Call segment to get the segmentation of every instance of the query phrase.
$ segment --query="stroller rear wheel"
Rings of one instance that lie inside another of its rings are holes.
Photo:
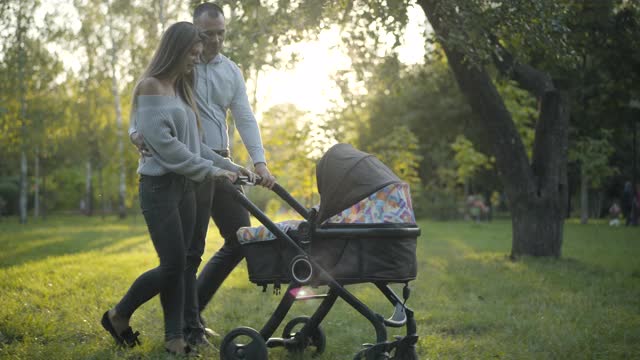
[[[312,329],[310,334],[306,334],[304,339],[300,338],[298,343],[286,347],[291,352],[303,352],[305,348],[311,346],[315,347],[315,351],[314,355],[318,355],[324,352],[326,345],[326,336],[319,324],[315,329]],[[299,316],[288,322],[284,328],[283,333],[283,338],[288,339],[296,338],[296,336],[301,336],[300,331],[310,320],[310,317],[306,316]]]
[[[221,343],[220,355],[222,360],[250,359],[251,360],[267,360],[267,348],[264,338],[255,330],[248,327],[239,327],[234,329],[225,336]]]

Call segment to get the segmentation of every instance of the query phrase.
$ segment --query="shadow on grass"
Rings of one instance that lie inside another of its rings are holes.
[[[611,269],[577,259],[523,258],[513,263],[504,253],[480,252],[462,241],[450,241],[450,245],[458,249],[460,256],[456,258],[449,258],[434,281],[437,289],[427,289],[430,304],[429,311],[432,315],[428,322],[419,325],[426,333],[441,339],[455,339],[474,342],[490,353],[494,339],[528,339],[521,349],[507,355],[516,358],[530,358],[534,353],[549,358],[562,358],[575,351],[587,354],[593,354],[614,349],[622,354],[629,350],[630,345],[640,339],[640,331],[634,330],[633,318],[640,304],[637,280],[632,273]],[[562,344],[556,340],[567,336],[572,340]],[[428,269],[439,265],[429,263]],[[630,257],[619,261],[634,261]]]
[[[2,226],[2,235],[0,235],[0,268],[5,268],[31,261],[52,257],[94,251],[102,251],[108,253],[126,252],[149,241],[144,223],[137,222],[133,224],[129,221],[118,221],[94,219],[75,221],[75,218],[66,218],[31,225],[7,226]]]

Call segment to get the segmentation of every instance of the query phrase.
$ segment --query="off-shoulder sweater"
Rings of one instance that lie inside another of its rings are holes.
[[[180,97],[157,95],[138,95],[134,118],[134,127],[144,136],[144,141],[152,156],[148,157],[143,157],[139,160],[138,173],[144,175],[159,176],[171,172],[177,173],[199,182],[219,175],[221,168],[232,171],[237,171],[239,166],[214,152],[201,142],[194,112]]]

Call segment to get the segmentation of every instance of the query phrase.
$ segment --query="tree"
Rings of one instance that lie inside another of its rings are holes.
[[[572,163],[573,176],[580,184],[573,187],[580,189],[582,201],[597,205],[603,197],[610,202],[620,197],[624,182],[634,178],[634,143],[633,134],[638,116],[632,114],[629,104],[635,99],[640,98],[640,92],[636,85],[640,80],[640,41],[637,35],[640,30],[640,6],[639,2],[601,1],[581,1],[575,3],[575,12],[582,15],[573,17],[570,23],[571,33],[570,41],[574,42],[582,55],[580,64],[574,77],[582,84],[574,97],[573,106],[576,110],[571,120],[571,148],[575,149],[583,146],[586,139],[599,141],[601,129],[610,131],[609,143],[614,151],[607,159],[607,165],[617,171],[604,179],[594,194],[597,201],[589,201],[585,187],[589,186],[590,180],[583,180],[582,163],[575,158],[576,162]],[[595,211],[600,212],[608,208],[609,203],[600,205]]]
[[[503,47],[497,34],[489,26],[495,15],[500,15],[511,27],[511,32],[518,32],[517,24],[528,26],[524,17],[534,16],[542,23],[538,32],[535,28],[532,33],[542,39],[549,33],[545,31],[554,18],[548,16],[555,6],[546,2],[525,3],[515,2],[453,1],[419,0],[418,4],[423,8],[438,40],[447,55],[448,61],[458,83],[487,139],[491,139],[494,144],[492,153],[511,205],[513,232],[511,256],[515,258],[524,255],[560,257],[561,253],[564,215],[567,192],[566,165],[567,159],[569,106],[567,95],[559,86],[559,81],[554,82],[549,74],[530,65],[522,63]],[[521,137],[493,81],[487,66],[492,54],[496,68],[505,73],[540,101],[540,112],[536,128],[532,159],[530,164]],[[513,12],[520,15],[508,17]]]
[[[75,0],[75,8],[83,21],[79,31],[68,30],[68,42],[75,43],[79,54],[83,59],[78,92],[78,101],[83,105],[75,109],[81,131],[80,141],[84,144],[85,180],[86,194],[84,198],[88,215],[93,214],[96,179],[103,210],[107,208],[111,198],[115,197],[119,216],[124,217],[128,206],[136,196],[126,190],[135,184],[135,160],[137,153],[125,147],[129,142],[125,129],[130,91],[148,62],[166,23],[177,18],[186,10],[184,1],[166,2],[158,0],[151,2],[114,0],[107,2],[91,0]],[[111,179],[114,174],[117,179]]]
[[[3,128],[6,138],[1,150],[10,154],[19,147],[20,188],[19,203],[19,218],[21,223],[27,222],[28,188],[28,158],[33,156],[34,182],[34,206],[35,218],[40,216],[40,160],[46,138],[45,134],[46,120],[52,120],[57,111],[47,111],[45,107],[52,104],[50,94],[55,86],[54,81],[61,71],[60,63],[49,54],[45,47],[46,42],[56,37],[57,25],[46,27],[35,23],[34,14],[40,3],[36,0],[19,2],[11,1],[4,2],[0,10],[3,15],[3,30],[0,34],[0,47],[2,51],[0,58],[0,70],[3,74],[3,84],[0,88],[0,97],[7,106],[6,113],[2,116]]]
[[[24,38],[28,27],[28,21],[32,18],[24,13],[34,9],[24,8],[20,6],[18,12],[18,21],[16,29],[16,35],[19,52],[18,59],[18,86],[20,97],[20,113],[21,133],[20,137],[22,141],[20,167],[20,192],[19,205],[20,223],[27,223],[27,218],[27,150],[26,109],[27,105],[26,100],[25,72],[26,66],[25,42]]]
[[[279,179],[279,183],[287,189],[295,197],[302,199],[309,207],[314,205],[320,200],[314,194],[316,186],[315,171],[315,161],[319,160],[314,142],[314,134],[307,113],[290,104],[281,104],[273,107],[264,113],[262,125],[264,138],[269,140],[265,143],[265,150],[271,158],[276,159],[270,167],[274,175]]]
[[[615,174],[616,169],[609,164],[609,158],[615,149],[611,144],[611,131],[601,130],[599,138],[583,137],[577,140],[574,146],[569,153],[569,159],[578,162],[580,166],[581,180],[580,192],[581,204],[581,224],[587,224],[589,216],[589,209],[588,192],[590,187],[595,187],[600,186],[605,178]]]

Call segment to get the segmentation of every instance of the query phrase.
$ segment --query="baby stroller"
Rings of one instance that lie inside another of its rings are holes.
[[[222,359],[267,359],[267,348],[284,347],[291,352],[302,352],[307,348],[315,349],[316,354],[322,353],[326,345],[326,338],[320,324],[338,298],[343,299],[374,326],[376,337],[375,343],[367,344],[355,355],[354,359],[417,359],[415,347],[418,339],[413,311],[405,305],[410,293],[408,282],[415,279],[417,274],[416,243],[420,230],[415,223],[408,186],[374,156],[357,150],[346,144],[336,144],[318,162],[316,173],[321,202],[319,208],[307,209],[276,183],[273,190],[303,217],[304,221],[287,221],[277,224],[273,222],[239,191],[235,197],[263,226],[252,228],[243,228],[238,231],[238,238],[245,252],[250,281],[266,289],[267,285],[274,285],[274,292],[279,293],[281,284],[288,284],[280,303],[264,326],[258,331],[248,327],[236,327],[223,338],[220,353]],[[394,312],[388,319],[374,312],[346,289],[345,285],[370,282],[377,287],[392,305]],[[296,317],[285,325],[282,337],[272,337],[294,302],[321,298],[321,304],[311,316]],[[299,289],[304,286],[328,286],[327,294],[303,296]],[[400,327],[406,327],[406,336],[398,336],[392,341],[387,340],[387,327]],[[392,283],[405,283],[401,299],[388,284]]]

